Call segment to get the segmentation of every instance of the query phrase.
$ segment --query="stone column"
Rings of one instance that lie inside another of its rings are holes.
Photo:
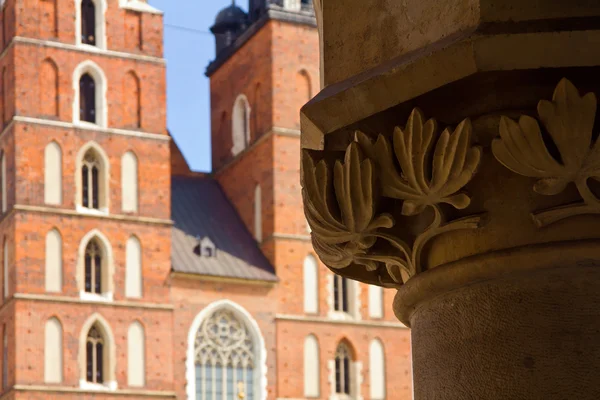
[[[398,289],[393,307],[399,320],[412,328],[415,400],[526,400],[600,399],[600,143],[596,93],[600,93],[600,1],[476,0],[337,1],[323,0],[316,3],[322,42],[323,90],[302,109],[302,177],[305,212],[310,225],[316,253],[331,270],[348,278]]]

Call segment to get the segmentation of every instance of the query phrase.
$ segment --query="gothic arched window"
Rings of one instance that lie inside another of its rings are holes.
[[[86,378],[87,382],[96,383],[100,384],[104,383],[105,347],[105,342],[103,336],[97,326],[95,324],[88,333],[86,340]]]
[[[93,209],[100,209],[100,175],[101,163],[94,151],[88,151],[85,155],[83,160],[81,169],[82,181],[82,199],[81,197],[83,207]]]
[[[86,73],[81,76],[79,83],[80,94],[79,98],[80,108],[80,121],[84,121],[92,123],[96,123],[96,85],[93,78],[90,74]]]
[[[335,379],[336,393],[350,396],[351,392],[351,351],[345,343],[340,343],[336,349],[335,360]]]
[[[201,325],[196,335],[194,346],[195,378],[195,400],[209,399],[224,400],[242,398],[249,400],[255,399],[256,367],[255,344],[250,330],[232,311],[221,308],[208,317]]]
[[[334,275],[334,310],[348,313],[350,309],[349,306],[349,295],[348,280],[338,275]]]
[[[99,294],[103,294],[102,273],[102,262],[103,257],[101,249],[96,240],[92,240],[86,245],[85,256],[85,292]]]
[[[93,0],[82,0],[81,5],[81,43],[96,46],[96,13],[95,4]]]

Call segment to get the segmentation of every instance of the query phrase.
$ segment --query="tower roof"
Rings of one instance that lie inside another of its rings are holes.
[[[214,33],[218,33],[229,30],[233,28],[237,28],[246,23],[247,19],[247,15],[246,12],[236,5],[234,0],[231,5],[221,10],[217,15],[215,19],[215,23],[211,29]]]

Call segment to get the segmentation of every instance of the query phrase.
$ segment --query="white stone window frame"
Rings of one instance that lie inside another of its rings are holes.
[[[260,184],[255,185],[254,198],[254,205],[253,203],[254,211],[254,235],[255,239],[258,243],[262,243],[263,237],[263,231],[262,226],[263,222],[262,215],[262,189]]]
[[[54,227],[46,233],[45,240],[45,266],[44,270],[45,286],[45,291],[49,293],[61,293],[63,288],[64,279],[63,250],[63,238],[61,232],[57,227]],[[57,244],[56,248],[52,247],[51,244]],[[53,237],[56,242],[51,242]],[[51,263],[56,261],[57,265]]]
[[[73,92],[72,117],[74,125],[91,128],[95,127],[108,128],[108,111],[107,96],[108,82],[105,74],[98,64],[90,60],[85,60],[74,69],[72,77]],[[95,92],[96,122],[94,123],[80,120],[80,78],[87,73],[93,78],[95,85]]]
[[[114,298],[114,258],[111,244],[105,235],[98,230],[94,229],[86,234],[80,242],[78,250],[77,259],[76,281],[81,300],[96,302],[112,302]],[[103,270],[102,273],[103,281],[101,286],[107,289],[101,294],[85,292],[85,254],[88,243],[93,239],[97,240],[103,252],[102,266]]]
[[[81,6],[82,0],[74,0],[76,13],[75,22],[75,45],[90,49],[94,49],[107,50],[106,20],[107,0],[92,0],[95,6],[95,35],[96,40],[95,45],[86,44],[81,41],[81,31],[82,19]]]
[[[44,203],[47,205],[57,206],[62,204],[63,198],[63,193],[62,189],[63,181],[63,157],[61,145],[55,140],[51,140],[46,146],[44,150]],[[56,156],[58,159],[51,159],[52,156]],[[53,164],[50,162],[57,162],[57,164]]]
[[[86,320],[80,332],[79,345],[78,364],[80,377],[79,382],[79,389],[101,391],[114,391],[118,389],[116,374],[116,348],[114,335],[107,321],[100,314],[95,313]],[[101,384],[88,382],[86,379],[87,372],[86,357],[86,345],[88,333],[95,323],[100,328],[104,341],[104,345],[107,348],[105,356],[109,360],[103,359],[103,363],[105,367],[105,382]]]
[[[374,285],[368,285],[368,310],[369,318],[374,319],[379,319],[379,320],[384,318],[384,290],[382,287]]]
[[[76,185],[75,198],[76,211],[83,214],[98,215],[108,215],[110,206],[110,193],[109,189],[110,175],[110,163],[107,155],[101,147],[95,141],[90,141],[81,147],[76,157],[75,180]],[[81,170],[83,166],[83,162],[86,152],[91,149],[94,150],[100,158],[102,164],[99,179],[99,209],[94,209],[83,206],[82,195],[82,185]]]
[[[359,321],[362,319],[361,310],[361,287],[358,281],[348,279],[348,296],[349,312],[335,310],[334,295],[334,280],[335,274],[331,273],[328,273],[327,278],[327,299],[328,309],[327,318],[338,321]]]
[[[147,372],[146,363],[147,359],[146,352],[146,326],[139,320],[134,320],[129,326],[127,332],[127,376],[128,386],[133,387],[142,388],[146,386],[147,380],[146,376]],[[140,373],[141,382],[136,382],[131,376],[135,373]],[[140,329],[136,332],[142,335],[138,339],[138,340],[134,337],[136,329]],[[134,350],[136,345],[140,346],[140,348],[136,349],[141,351],[138,355]]]
[[[310,253],[303,259],[303,309],[305,314],[314,315],[319,315],[319,310],[320,293],[319,288],[319,265],[316,256]],[[314,282],[310,280],[314,278]],[[310,289],[313,289],[313,293]]]
[[[364,379],[363,374],[363,365],[360,361],[353,359],[350,366],[351,368],[350,382],[352,386],[350,395],[336,393],[336,383],[335,379],[336,375],[335,366],[335,358],[328,361],[328,379],[330,387],[330,394],[328,398],[330,400],[362,400],[364,399],[361,393],[361,390]],[[346,344],[352,353],[353,352],[352,345]],[[337,347],[341,343],[338,343],[334,352],[334,358],[337,351]]]
[[[245,323],[253,336],[254,347],[256,352],[255,357],[256,362],[254,387],[255,391],[253,399],[258,400],[267,400],[267,351],[264,340],[257,322],[248,311],[236,303],[227,299],[216,301],[210,304],[198,313],[192,322],[188,334],[188,338],[186,354],[186,396],[187,400],[196,400],[195,352],[195,341],[197,333],[200,327],[205,320],[216,311],[224,308],[230,311],[238,318]]]
[[[129,150],[122,155],[121,160],[121,206],[122,212],[133,213],[137,213],[139,210],[139,160],[136,154],[133,150]],[[126,173],[127,162],[133,162],[130,166],[134,168],[132,176]],[[131,199],[127,199],[126,195],[130,195]]]
[[[132,235],[128,237],[125,246],[126,250],[125,275],[125,297],[132,299],[142,299],[144,294],[143,269],[143,250],[140,238],[136,235]],[[129,252],[137,252],[137,262],[133,262],[135,254]]]
[[[320,347],[319,341],[315,334],[311,333],[305,337],[303,352],[304,386],[304,398],[320,398],[321,388],[321,370]],[[314,350],[316,351],[315,358],[313,361],[313,365],[307,365],[311,355],[309,346],[309,342],[315,345]],[[316,392],[311,394],[312,390],[311,384],[307,380],[315,377],[316,374]]]
[[[231,150],[233,156],[235,156],[244,150],[249,146],[251,137],[251,109],[250,104],[246,95],[240,93],[237,97],[233,105],[232,112],[232,118],[231,122],[232,129],[231,133],[233,146]],[[246,115],[246,119],[240,123],[239,120],[245,116],[240,115],[240,106],[245,108]],[[243,129],[243,125],[244,123],[246,128],[245,137],[243,130],[241,133],[239,129]]]
[[[370,399],[373,400],[386,400],[387,390],[386,386],[387,380],[385,349],[382,340],[378,338],[373,338],[369,344],[369,377]],[[382,380],[381,387],[376,387],[375,382]],[[380,355],[380,359],[376,358]]]
[[[44,329],[44,383],[49,384],[58,384],[64,382],[64,329],[61,321],[55,314],[45,322]],[[52,337],[52,333],[57,333],[56,337]],[[58,359],[52,359],[53,354]],[[58,343],[54,342],[53,339],[57,339]],[[56,331],[52,332],[52,329],[57,329]]]

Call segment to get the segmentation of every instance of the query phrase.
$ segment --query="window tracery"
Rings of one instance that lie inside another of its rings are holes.
[[[201,324],[195,339],[196,398],[196,400],[229,400],[235,398],[254,399],[255,364],[255,351],[253,338],[248,327],[236,317],[232,311],[223,309],[215,312]]]
[[[90,330],[87,336],[86,343],[86,378],[87,382],[100,384],[104,383],[104,339],[98,328],[94,325]]]
[[[348,346],[344,343],[340,343],[336,349],[335,362],[335,376],[336,394],[350,396],[351,392],[351,354]]]

